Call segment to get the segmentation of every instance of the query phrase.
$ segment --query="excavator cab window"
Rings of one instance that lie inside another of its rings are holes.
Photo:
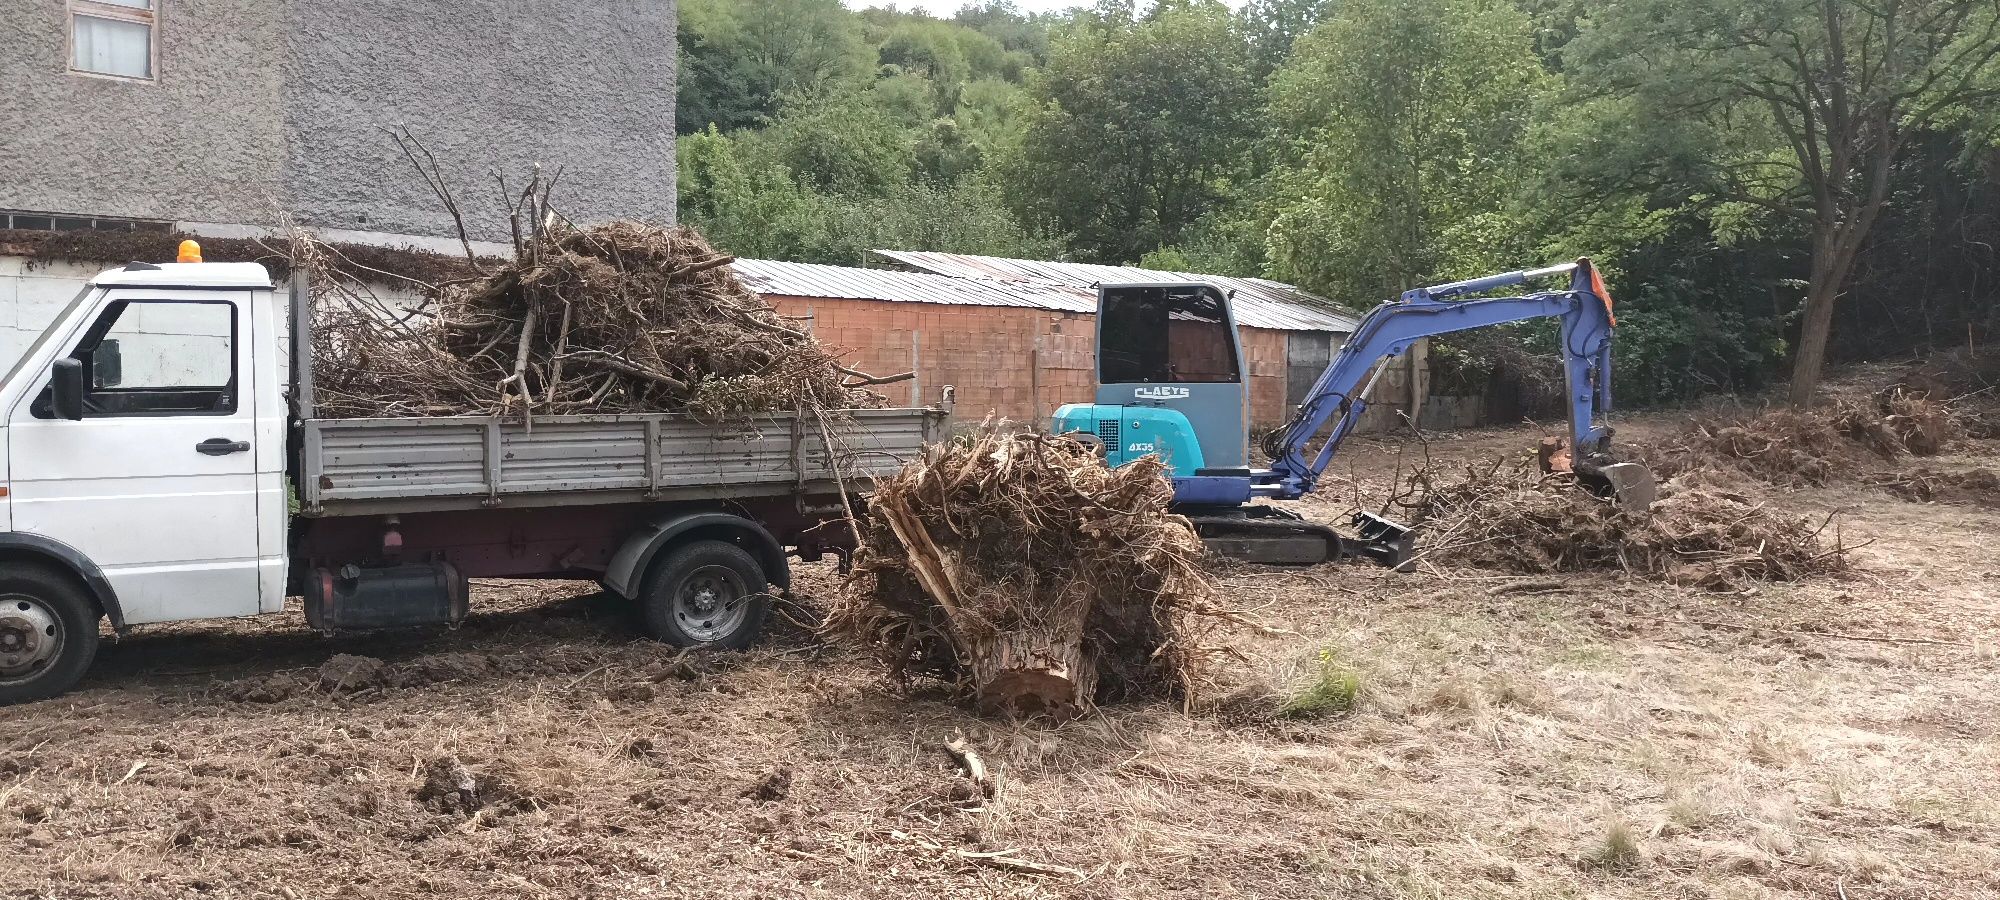
[[[1103,289],[1100,314],[1099,382],[1106,384],[1143,383],[1233,383],[1240,380],[1240,367],[1224,301],[1212,288],[1191,287],[1110,287]]]

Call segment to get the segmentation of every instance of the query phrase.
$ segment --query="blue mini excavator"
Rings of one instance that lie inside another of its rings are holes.
[[[1054,415],[1051,431],[1097,445],[1112,466],[1156,454],[1171,468],[1176,511],[1188,516],[1213,552],[1259,563],[1306,565],[1337,559],[1368,559],[1393,567],[1403,566],[1414,549],[1410,527],[1365,511],[1353,514],[1351,534],[1305,519],[1286,508],[1253,500],[1295,500],[1314,490],[1323,471],[1368,406],[1368,395],[1387,363],[1425,337],[1543,317],[1558,317],[1570,408],[1571,447],[1579,485],[1634,509],[1646,509],[1654,498],[1654,478],[1643,466],[1609,458],[1610,350],[1615,319],[1610,296],[1589,260],[1411,290],[1367,313],[1284,426],[1264,435],[1261,448],[1272,461],[1268,470],[1248,467],[1248,382],[1230,297],[1207,283],[1099,284],[1096,402],[1061,406]],[[1567,289],[1501,297],[1470,297],[1550,276],[1568,276]],[[1332,422],[1316,449],[1310,444]]]

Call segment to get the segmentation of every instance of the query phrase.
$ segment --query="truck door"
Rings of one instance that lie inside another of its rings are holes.
[[[1226,297],[1216,288],[1205,284],[1172,285],[1107,285],[1099,288],[1099,386],[1096,403],[1108,405],[1164,407],[1182,412],[1192,425],[1208,469],[1239,469],[1247,465],[1247,394],[1236,330]]]
[[[110,289],[97,316],[81,328],[61,355],[80,361],[84,375],[83,417],[79,422],[55,416],[47,370],[39,375],[42,388],[27,394],[8,414],[13,529],[57,539],[77,549],[103,570],[130,624],[258,613],[260,590],[256,433],[250,336],[252,291],[153,289]]]

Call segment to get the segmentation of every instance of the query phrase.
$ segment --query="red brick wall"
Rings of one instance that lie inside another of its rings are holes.
[[[943,384],[957,386],[957,419],[967,423],[989,415],[1041,425],[1061,403],[1090,402],[1094,393],[1094,316],[1035,309],[766,295],[782,315],[811,318],[812,332],[824,343],[843,351],[849,365],[872,374],[887,375],[912,370],[913,344],[918,348],[916,398],[908,382],[879,387],[893,404],[934,403]],[[1267,428],[1284,418],[1286,332],[1243,328],[1242,339],[1251,379],[1252,423]]]
[[[1250,379],[1250,421],[1253,431],[1263,431],[1282,423],[1287,415],[1285,400],[1287,364],[1287,333],[1283,331],[1246,327],[1240,329],[1240,338]]]

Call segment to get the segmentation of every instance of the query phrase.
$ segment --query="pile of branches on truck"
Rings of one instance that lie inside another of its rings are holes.
[[[1210,607],[1211,583],[1198,566],[1204,548],[1188,520],[1167,510],[1173,491],[1158,457],[1150,456],[1116,469],[1080,442],[1045,435],[1012,433],[988,426],[961,441],[939,445],[878,485],[869,505],[854,569],[826,627],[873,646],[900,682],[937,681],[988,711],[1023,716],[1073,717],[1102,703],[1171,695],[1189,698],[1205,681],[1204,633],[1226,616]]]
[[[579,228],[549,209],[544,192],[530,193],[517,215],[513,259],[471,259],[479,274],[438,284],[410,282],[425,298],[413,310],[384,302],[358,280],[341,274],[326,245],[295,236],[293,264],[303,266],[314,283],[313,370],[318,415],[335,418],[493,414],[525,417],[585,413],[686,412],[711,421],[765,412],[816,411],[881,406],[883,400],[866,387],[906,377],[876,378],[843,365],[835,353],[780,316],[730,271],[733,260],[686,226],[660,227],[626,220]]]

